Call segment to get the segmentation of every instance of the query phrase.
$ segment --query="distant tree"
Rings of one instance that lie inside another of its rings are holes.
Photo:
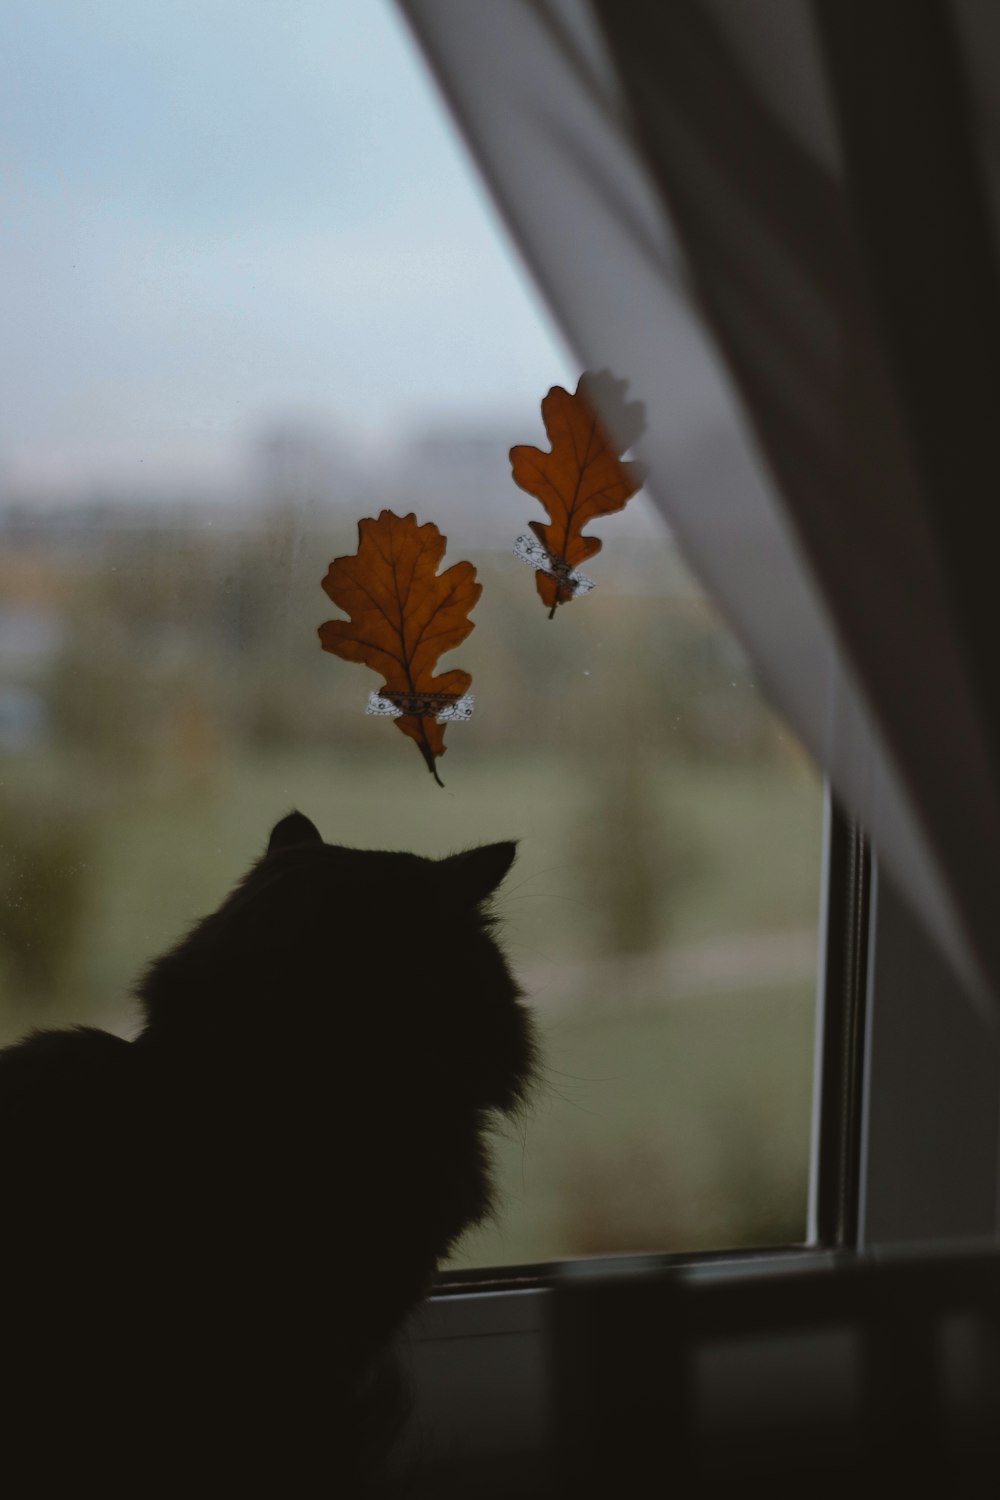
[[[629,954],[655,950],[667,941],[675,907],[681,894],[699,876],[701,862],[695,836],[669,795],[669,767],[648,765],[642,757],[622,758],[611,757],[594,777],[596,793],[590,814],[575,836],[578,869],[587,886],[587,895],[608,952]]]
[[[0,805],[0,977],[4,992],[3,1010],[26,1024],[39,1017],[46,1006],[55,1000],[70,977],[88,916],[91,879],[88,867],[92,845],[91,830],[87,819],[79,813],[71,815],[63,808],[33,798],[26,801],[5,799]]]

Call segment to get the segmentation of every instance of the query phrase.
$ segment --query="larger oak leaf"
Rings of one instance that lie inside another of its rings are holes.
[[[587,386],[598,382],[621,409],[626,421],[618,426],[642,428],[642,403],[623,403],[620,396],[625,384],[602,372],[597,376],[582,375],[573,394],[558,386],[551,387],[540,407],[552,450],[548,452],[523,444],[509,450],[514,482],[541,501],[551,519],[548,524],[533,520],[528,523],[547,555],[548,570],[543,566],[536,571],[536,587],[552,618],[557,607],[573,598],[576,592],[569,574],[603,547],[600,538],[582,535],[582,528],[594,518],[618,512],[643,483],[639,465],[620,461],[619,449],[602,424],[588,396]]]
[[[413,513],[400,517],[387,510],[358,522],[359,543],[357,553],[333,560],[321,585],[327,595],[350,618],[325,622],[318,630],[322,648],[347,660],[362,663],[385,676],[381,696],[417,711],[405,712],[395,721],[400,730],[416,742],[433,777],[441,785],[434,762],[445,753],[444,725],[436,721],[436,707],[466,695],[472,683],[470,674],[455,667],[435,676],[437,657],[460,644],[475,627],[468,617],[482,591],[471,563],[460,562],[437,574],[448,541],[431,522],[419,526]]]

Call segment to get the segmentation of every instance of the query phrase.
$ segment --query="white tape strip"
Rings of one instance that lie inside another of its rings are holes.
[[[553,557],[541,543],[531,535],[523,534],[517,538],[513,546],[513,553],[520,560],[553,579],[574,597],[590,592],[595,586],[594,582],[564,561]]]
[[[419,717],[434,717],[438,723],[455,722],[467,722],[472,716],[474,705],[474,695],[470,692],[460,696],[444,693],[389,692],[384,689],[371,692],[365,712],[370,715],[397,718],[407,715]]]

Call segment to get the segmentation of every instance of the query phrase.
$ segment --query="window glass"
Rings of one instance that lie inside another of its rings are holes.
[[[131,1033],[130,985],[145,964],[223,896],[291,805],[303,809],[331,841],[440,854],[480,841],[518,837],[520,855],[499,902],[505,945],[541,1024],[545,1069],[529,1115],[503,1128],[497,1169],[501,1215],[459,1247],[456,1265],[520,1262],[585,1253],[731,1246],[801,1240],[805,1225],[821,822],[819,780],[796,742],[767,709],[746,659],[687,570],[647,494],[593,527],[605,547],[586,569],[598,586],[548,619],[512,541],[542,509],[509,480],[510,445],[546,442],[538,402],[552,383],[573,387],[579,375],[518,268],[395,12],[365,0],[179,3],[163,8],[67,0],[6,7],[0,27],[0,129],[6,156],[0,421],[0,1040],[34,1027],[84,1021]],[[449,726],[440,790],[395,726],[364,713],[374,674],[320,652],[316,626],[336,613],[318,586],[331,558],[355,550],[357,520],[384,507],[436,522],[449,538],[447,561],[471,560],[484,587],[472,635],[451,659],[473,673],[476,708],[470,723]]]

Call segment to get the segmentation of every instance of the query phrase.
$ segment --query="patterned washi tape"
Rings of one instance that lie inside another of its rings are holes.
[[[438,692],[407,692],[382,689],[370,693],[365,713],[394,719],[406,715],[417,717],[434,717],[438,723],[465,722],[471,718],[474,705],[474,695],[470,692],[460,695]]]
[[[532,536],[525,534],[517,538],[512,549],[515,556],[535,569],[552,578],[574,597],[590,592],[595,586],[594,582],[561,559],[552,556],[542,544]]]

